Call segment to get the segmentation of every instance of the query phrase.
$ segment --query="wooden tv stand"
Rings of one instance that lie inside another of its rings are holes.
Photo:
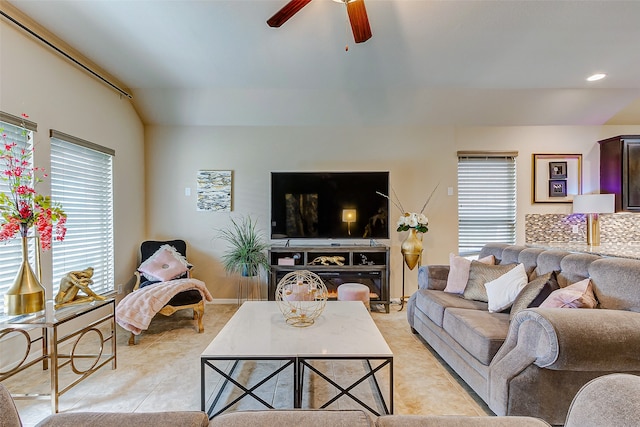
[[[268,288],[268,300],[274,300],[276,287],[280,279],[289,272],[297,270],[307,270],[318,274],[324,282],[329,292],[329,299],[336,299],[338,285],[345,283],[362,283],[369,287],[371,305],[383,304],[387,313],[389,313],[390,296],[389,287],[389,248],[383,245],[369,246],[340,246],[325,245],[321,246],[272,246],[269,251],[269,258],[271,266]],[[344,257],[343,266],[326,261],[326,265],[321,263],[322,257]]]

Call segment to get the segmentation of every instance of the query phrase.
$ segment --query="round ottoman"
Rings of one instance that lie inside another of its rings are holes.
[[[369,287],[363,284],[359,283],[345,283],[338,286],[337,291],[337,297],[338,301],[362,301],[369,310],[370,308],[370,292]]]

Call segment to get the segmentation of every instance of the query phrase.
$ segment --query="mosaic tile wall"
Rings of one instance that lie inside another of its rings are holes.
[[[567,242],[584,242],[586,234],[586,216],[582,214],[526,214],[525,219],[525,243],[546,242],[560,243]],[[640,214],[632,213],[617,213],[613,214],[600,214],[600,239],[602,243],[615,243],[640,242]],[[572,233],[573,225],[578,225],[579,233]]]

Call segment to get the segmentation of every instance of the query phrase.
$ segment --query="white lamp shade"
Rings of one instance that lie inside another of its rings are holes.
[[[615,194],[589,194],[587,195],[575,195],[573,199],[573,213],[580,213],[584,214],[595,213],[615,213]]]
[[[356,209],[343,209],[342,214],[342,221],[345,222],[354,222],[356,221],[357,213]]]

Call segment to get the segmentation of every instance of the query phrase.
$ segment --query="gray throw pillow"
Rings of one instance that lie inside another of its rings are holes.
[[[537,277],[526,285],[519,293],[511,308],[510,315],[510,320],[520,311],[528,308],[537,307],[555,290],[560,288],[557,281],[556,273],[555,271]]]
[[[463,294],[464,299],[488,302],[488,297],[484,284],[498,278],[509,271],[514,268],[518,264],[494,265],[489,265],[475,261],[472,261],[469,273],[469,278]]]

